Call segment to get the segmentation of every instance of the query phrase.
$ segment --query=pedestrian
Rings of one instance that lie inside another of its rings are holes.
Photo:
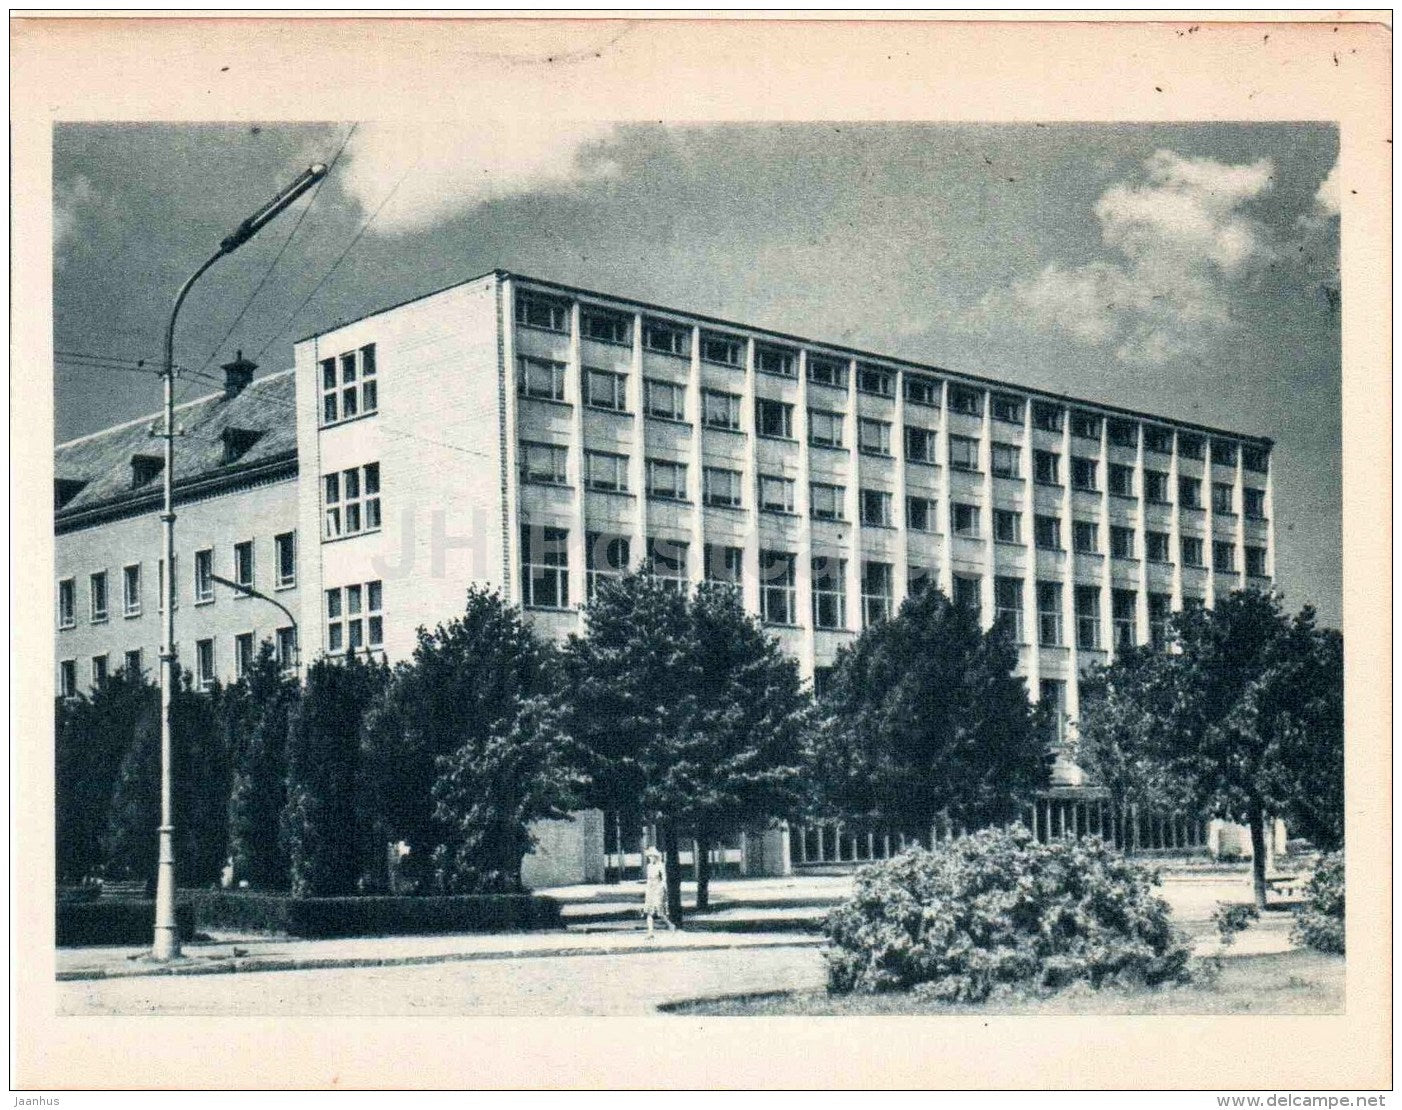
[[[650,939],[654,938],[654,917],[661,917],[671,931],[676,931],[676,925],[671,921],[667,908],[667,895],[665,871],[660,852],[655,846],[649,846],[645,853],[645,894],[643,910],[647,925],[647,934]]]

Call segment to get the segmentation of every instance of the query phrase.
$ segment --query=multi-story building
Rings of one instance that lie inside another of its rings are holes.
[[[203,482],[280,444],[281,481],[211,487],[211,497],[266,498],[257,511],[216,509],[208,522],[182,508],[181,551],[212,548],[220,559],[256,534],[267,547],[292,533],[304,651],[309,655],[366,649],[407,656],[417,630],[455,614],[470,582],[495,585],[553,637],[576,630],[594,583],[645,561],[680,585],[715,579],[732,582],[819,687],[841,646],[928,581],[1013,633],[1032,694],[1055,705],[1061,735],[1078,714],[1078,675],[1125,645],[1156,641],[1170,613],[1250,583],[1268,585],[1274,574],[1270,440],[497,271],[304,339],[295,346],[295,386],[279,375],[188,414],[260,434],[232,464],[208,455],[191,464]],[[58,448],[60,574],[80,591],[103,569],[157,548],[158,523],[137,489],[115,491],[128,464],[135,484],[145,425],[116,429]],[[180,638],[215,639],[215,669],[247,629],[226,611],[258,604],[218,600],[204,622],[198,607]],[[59,629],[60,659],[80,659],[109,649],[110,634]],[[95,513],[106,497],[146,517],[121,525]],[[1064,758],[1054,772],[1059,788],[1077,787],[1080,772]]]

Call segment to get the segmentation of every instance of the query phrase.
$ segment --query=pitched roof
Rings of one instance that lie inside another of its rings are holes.
[[[176,408],[175,423],[184,432],[176,442],[175,482],[177,491],[210,480],[231,479],[272,465],[296,460],[295,373],[290,369],[257,379],[234,397],[226,400],[222,391],[186,403]],[[55,446],[55,482],[83,483],[80,489],[55,512],[58,520],[147,499],[162,488],[159,480],[133,488],[133,457],[142,456],[163,457],[163,442],[149,431],[161,427],[163,414],[157,413]],[[226,462],[225,431],[256,433],[256,438],[238,437],[247,450]]]

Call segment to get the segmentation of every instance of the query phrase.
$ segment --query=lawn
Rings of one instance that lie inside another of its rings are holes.
[[[1082,985],[1048,997],[1018,996],[1001,997],[982,1005],[920,1002],[904,994],[832,996],[821,990],[702,999],[663,1007],[667,1012],[688,1015],[743,1016],[841,1016],[991,1014],[1010,1015],[1197,1015],[1258,1014],[1338,1014],[1344,1011],[1344,958],[1300,950],[1279,954],[1224,958],[1221,971],[1214,982],[1160,988],[1108,989],[1096,991]]]

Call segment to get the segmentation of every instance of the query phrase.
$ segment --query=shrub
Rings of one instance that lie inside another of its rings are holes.
[[[1306,901],[1297,911],[1292,937],[1297,942],[1322,952],[1343,954],[1345,950],[1345,871],[1342,851],[1323,856],[1306,889]]]
[[[1122,857],[1100,839],[1039,844],[1022,826],[979,832],[927,851],[918,848],[858,872],[853,898],[826,918],[829,991],[837,993],[920,989],[920,993],[945,1001],[981,1001],[999,986],[1017,984],[1053,989],[1081,980],[1096,988],[1111,982],[1154,984],[1185,979],[1190,950],[1169,922],[1169,906],[1152,892],[1158,877]]]
[[[56,944],[61,947],[151,945],[154,939],[155,905],[154,900],[96,900],[92,901],[59,901],[56,910]],[[176,907],[177,933],[181,940],[189,940],[193,937],[195,916],[191,904],[179,901]]]
[[[1211,917],[1217,929],[1223,946],[1230,946],[1234,943],[1236,934],[1248,928],[1250,922],[1259,919],[1260,913],[1252,903],[1229,903],[1219,902]]]
[[[308,938],[445,933],[478,933],[556,929],[563,927],[559,903],[549,897],[528,895],[492,895],[445,897],[395,897],[391,896],[303,898],[274,894],[193,890],[190,894],[200,928],[236,931],[273,932]]]

